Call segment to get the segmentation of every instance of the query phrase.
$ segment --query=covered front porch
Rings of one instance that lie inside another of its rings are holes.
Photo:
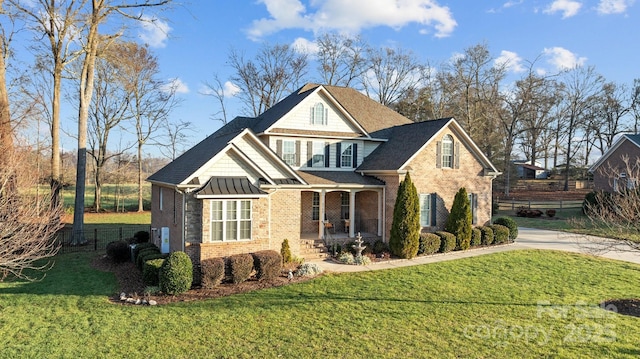
[[[384,188],[319,188],[301,191],[301,239],[343,239],[354,238],[358,232],[364,238],[383,238],[384,229],[383,224],[383,206]]]

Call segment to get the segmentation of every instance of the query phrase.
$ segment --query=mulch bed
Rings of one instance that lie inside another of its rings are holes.
[[[122,303],[120,300],[120,293],[124,293],[128,296],[156,301],[159,305],[164,304],[180,302],[185,302],[208,299],[226,296],[280,286],[307,281],[312,278],[306,277],[295,277],[290,280],[284,275],[273,280],[269,281],[259,281],[253,278],[240,284],[224,283],[217,287],[212,289],[206,289],[195,287],[185,293],[173,296],[167,295],[159,295],[143,296],[145,286],[142,280],[142,274],[133,263],[129,262],[121,263],[114,263],[110,259],[104,256],[97,256],[91,263],[92,267],[102,271],[114,273],[117,279],[119,287],[118,293],[114,293],[110,300],[115,303]]]
[[[629,299],[614,299],[608,300],[602,303],[602,306],[606,308],[612,305],[616,307],[614,311],[620,314],[625,315],[640,317],[640,298],[631,298]]]

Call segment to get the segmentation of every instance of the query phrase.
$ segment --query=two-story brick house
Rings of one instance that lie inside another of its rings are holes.
[[[238,117],[148,178],[152,185],[152,222],[154,240],[158,241],[162,232],[168,239],[171,251],[184,250],[195,260],[267,249],[279,250],[283,240],[288,238],[293,254],[311,257],[314,250],[307,247],[330,233],[332,237],[353,238],[358,231],[366,237],[388,241],[397,189],[406,173],[410,173],[420,195],[423,231],[434,231],[443,227],[456,192],[465,186],[472,202],[474,222],[480,225],[490,221],[492,181],[499,173],[453,118],[416,123],[350,88],[307,84],[256,118]]]

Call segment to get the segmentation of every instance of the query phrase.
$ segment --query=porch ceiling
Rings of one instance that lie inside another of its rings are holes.
[[[309,185],[341,185],[374,186],[382,186],[386,183],[378,179],[371,176],[362,175],[352,171],[297,171],[300,177],[304,179]]]

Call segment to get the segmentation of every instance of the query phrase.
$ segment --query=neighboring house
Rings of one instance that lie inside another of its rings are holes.
[[[548,174],[547,170],[540,165],[536,160],[536,164],[531,164],[531,161],[514,161],[514,165],[516,166],[518,177],[524,179],[544,179],[548,178]]]
[[[640,170],[640,134],[623,134],[594,164],[589,170],[593,174],[594,188],[598,190],[603,190],[609,192],[618,192],[624,189],[632,189],[637,187],[639,178]]]
[[[443,227],[458,188],[465,187],[471,198],[474,223],[481,225],[490,221],[492,181],[499,173],[453,118],[415,123],[353,89],[339,87],[308,84],[276,104],[257,118],[237,117],[147,179],[152,185],[152,228],[154,240],[159,242],[161,234],[172,251],[184,250],[196,261],[211,257],[219,257],[268,249],[279,250],[283,240],[288,238],[293,254],[305,257],[315,256],[316,247],[326,236],[348,239],[360,232],[365,238],[388,241],[399,183],[409,171],[420,195],[421,221],[424,231],[436,231]]]

